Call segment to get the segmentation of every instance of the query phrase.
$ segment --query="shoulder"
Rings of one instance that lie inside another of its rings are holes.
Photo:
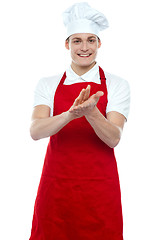
[[[37,86],[39,88],[45,89],[49,89],[51,90],[55,88],[57,86],[61,79],[63,75],[63,73],[55,75],[54,76],[44,77],[39,80]]]
[[[46,105],[50,107],[52,110],[53,106],[52,108],[54,94],[61,79],[63,74],[58,74],[58,75],[47,77],[41,78],[38,82],[35,88],[34,93],[34,106],[41,105]]]
[[[128,81],[125,79],[113,74],[106,72],[105,71],[106,81],[106,82],[108,90],[112,89],[113,90],[119,90],[117,89],[124,90],[122,89],[127,90],[127,88],[129,92],[130,87]]]
[[[130,87],[128,81],[120,77],[113,74],[111,74],[107,72],[105,72],[106,81],[108,94],[108,99],[107,112],[115,111],[120,113],[126,117],[127,120],[129,112],[130,106]]]

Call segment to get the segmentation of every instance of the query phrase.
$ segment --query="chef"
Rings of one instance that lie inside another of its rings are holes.
[[[51,137],[47,149],[44,164],[36,198],[30,240],[123,240],[123,224],[120,187],[116,161],[114,153],[114,149],[120,141],[124,125],[127,119],[129,110],[130,94],[128,82],[121,78],[103,71],[96,61],[96,57],[101,44],[99,33],[108,27],[108,22],[106,18],[103,14],[89,6],[87,2],[74,4],[63,13],[63,19],[67,30],[67,34],[65,44],[66,49],[70,51],[71,57],[71,66],[62,74],[55,76],[44,78],[40,80],[35,90],[34,106],[30,131],[32,139],[37,140],[42,138]]]

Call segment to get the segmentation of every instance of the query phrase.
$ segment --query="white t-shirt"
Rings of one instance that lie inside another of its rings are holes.
[[[106,110],[106,113],[113,111],[119,112],[120,113],[125,116],[126,120],[128,117],[130,105],[130,90],[129,85],[127,81],[121,78],[111,74],[105,72],[106,81],[108,94],[108,102]],[[55,92],[60,81],[63,75],[63,73],[58,75],[50,77],[40,79],[36,87],[34,94],[34,107],[38,105],[45,105],[49,106],[51,110],[51,114],[49,115],[53,116],[53,108],[54,98]],[[93,68],[83,75],[81,76],[78,75],[72,70],[71,65],[66,71],[66,78],[64,84],[68,85],[81,82],[94,82],[99,84],[101,83],[98,64],[96,64]]]

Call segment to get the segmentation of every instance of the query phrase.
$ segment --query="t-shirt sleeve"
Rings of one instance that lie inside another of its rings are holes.
[[[129,84],[126,80],[116,77],[110,84],[108,94],[108,98],[107,113],[113,111],[119,112],[120,113],[125,116],[126,120],[128,117],[128,116],[130,108],[130,88]]]
[[[40,79],[34,91],[34,100],[33,105],[34,107],[40,105],[46,105],[50,107],[51,109],[51,104],[50,93],[48,87],[46,83],[46,79],[45,78],[41,78],[43,79]]]

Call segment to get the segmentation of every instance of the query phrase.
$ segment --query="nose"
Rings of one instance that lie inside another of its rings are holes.
[[[83,41],[81,46],[81,50],[84,52],[86,52],[88,50],[88,46],[87,41]]]

